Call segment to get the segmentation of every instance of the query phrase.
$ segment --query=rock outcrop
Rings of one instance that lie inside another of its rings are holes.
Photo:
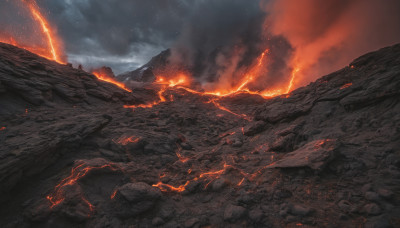
[[[28,52],[8,45],[0,44],[0,199],[0,227],[11,227],[252,227],[400,227],[400,195],[400,44],[369,53],[355,60],[347,67],[324,77],[287,95],[266,100],[256,95],[244,94],[223,98],[194,94],[182,89],[169,87],[164,93],[165,102],[159,101],[157,86],[152,89],[135,89],[130,93],[115,86],[98,80],[91,74],[46,60]],[[123,105],[145,103],[149,100],[152,105],[137,107]]]

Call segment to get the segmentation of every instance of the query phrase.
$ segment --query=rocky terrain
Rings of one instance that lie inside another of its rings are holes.
[[[287,95],[266,100],[256,95],[242,94],[222,98],[194,93],[180,87],[163,88],[155,85],[129,92],[107,83],[84,71],[52,62],[10,45],[0,44],[0,227],[372,227],[400,227],[400,44],[367,54],[355,60],[347,67],[324,77]]]

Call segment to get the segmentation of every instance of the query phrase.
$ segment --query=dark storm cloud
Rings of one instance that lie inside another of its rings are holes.
[[[64,39],[67,51],[70,56],[70,61],[82,61],[87,65],[92,65],[107,64],[117,68],[116,72],[134,68],[143,63],[162,50],[168,48],[169,44],[174,40],[179,32],[184,20],[190,12],[190,6],[186,1],[176,0],[166,0],[162,1],[154,0],[104,0],[100,1],[96,0],[76,0],[62,1],[45,0],[37,2],[50,12],[49,16],[52,22],[56,24],[58,28],[60,36]],[[122,59],[122,61],[118,61],[118,57]]]
[[[235,56],[235,52],[243,52],[238,64],[244,64],[241,61],[254,58],[244,58],[260,53],[262,41],[262,25],[265,14],[260,10],[259,1],[227,0],[220,0],[218,1],[200,1],[193,4],[193,12],[183,26],[181,33],[179,37],[172,47],[172,54],[171,61],[189,66],[195,72],[200,76],[203,74],[212,75],[212,72],[216,73],[220,67],[226,63],[231,58]]]
[[[63,40],[70,62],[76,63],[80,62],[89,67],[95,67],[104,64],[114,67],[117,73],[127,70],[131,70],[146,62],[153,56],[167,48],[173,47],[185,53],[194,47],[198,50],[205,49],[201,53],[196,51],[195,55],[199,58],[203,55],[208,55],[217,48],[222,48],[240,42],[256,41],[252,37],[256,36],[251,28],[257,23],[261,22],[260,18],[263,13],[260,9],[258,0],[199,0],[195,1],[187,0],[69,0],[62,1],[45,0],[37,0],[38,4],[46,14],[50,22],[57,27],[58,33]],[[12,5],[20,0],[4,1],[0,3],[1,9],[9,14],[7,20],[0,16],[0,23],[6,23],[15,29],[22,25],[18,21],[19,15],[12,13],[16,9]],[[10,22],[10,18],[14,18],[14,22]],[[238,39],[241,35],[242,39]]]

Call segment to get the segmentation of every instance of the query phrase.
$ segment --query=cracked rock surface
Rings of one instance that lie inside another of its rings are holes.
[[[124,105],[144,104],[159,100],[157,87],[137,89],[130,93],[115,86],[98,80],[91,74],[46,60],[28,52],[5,44],[0,45],[0,227],[400,227],[400,45],[394,45],[365,55],[353,61],[349,66],[324,77],[285,96],[265,100],[255,95],[241,94],[231,97],[217,98],[218,105],[210,101],[213,97],[190,93],[184,89],[172,88],[165,91],[166,101],[149,108],[124,108]]]

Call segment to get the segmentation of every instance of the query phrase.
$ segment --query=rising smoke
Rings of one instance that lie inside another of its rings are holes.
[[[353,59],[367,52],[400,42],[400,1],[396,0],[387,0],[383,1],[375,0],[327,0],[323,1],[317,0],[302,0],[301,4],[295,0],[275,0],[271,1],[264,1],[262,7],[269,15],[265,22],[265,26],[272,34],[282,36],[290,43],[294,50],[288,63],[292,67],[299,66],[301,69],[297,82],[297,86],[303,85],[323,75],[338,69],[346,65]]]

